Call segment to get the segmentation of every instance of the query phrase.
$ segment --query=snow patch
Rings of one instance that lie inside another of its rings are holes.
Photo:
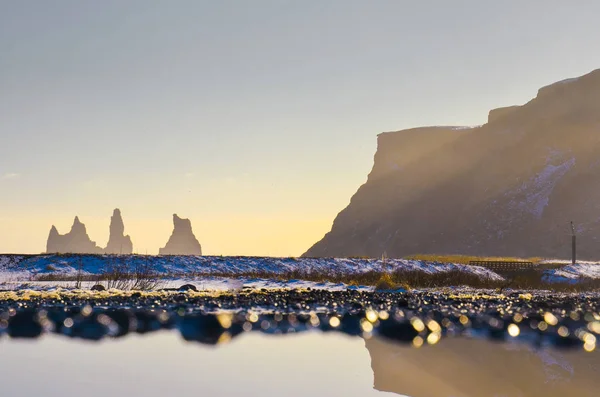
[[[559,180],[575,165],[575,158],[572,158],[558,165],[547,164],[545,168],[528,182],[525,183],[513,194],[518,195],[524,194],[526,196],[518,202],[513,198],[513,204],[518,208],[523,211],[530,213],[536,217],[541,218],[545,209],[549,203],[549,199],[551,194]]]
[[[600,263],[596,262],[579,262],[574,265],[572,264],[556,269],[546,270],[544,276],[547,281],[554,282],[577,282],[580,278],[596,279],[600,279]]]
[[[566,84],[574,82],[578,80],[579,78],[580,77],[576,77],[574,78],[570,78],[562,80],[556,83],[557,84]]]
[[[463,130],[479,128],[483,125],[476,125],[474,126],[457,126],[451,127],[451,130]]]

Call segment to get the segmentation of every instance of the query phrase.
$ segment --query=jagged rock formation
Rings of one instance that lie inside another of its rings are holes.
[[[111,218],[109,240],[105,249],[104,252],[108,254],[131,254],[133,251],[133,247],[131,239],[129,235],[124,235],[124,223],[122,219],[121,212],[119,209],[115,209]]]
[[[600,257],[600,130],[600,69],[579,78],[562,81],[540,89],[536,97],[524,105],[491,110],[488,123],[478,127],[429,127],[380,134],[373,168],[366,183],[360,187],[348,206],[337,216],[329,233],[306,252],[304,256],[381,256],[384,252],[393,257],[422,253],[445,253],[480,255],[570,257],[569,221],[573,220],[577,226],[579,254],[581,258]]]
[[[79,218],[76,216],[70,231],[67,234],[61,235],[53,224],[51,228],[48,239],[46,252],[51,253],[84,253],[97,254],[102,253],[103,250],[97,246],[95,242],[91,240],[87,234],[86,228],[84,224],[80,222]]]
[[[174,214],[173,216],[174,230],[165,247],[159,250],[159,255],[202,255],[201,246],[193,233],[191,223],[189,219],[183,219]]]

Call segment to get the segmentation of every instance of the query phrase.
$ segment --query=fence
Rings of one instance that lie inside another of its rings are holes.
[[[530,269],[534,268],[535,266],[533,262],[519,261],[470,261],[469,264],[475,266],[479,266],[487,268],[493,271],[505,272],[514,271],[518,271]]]

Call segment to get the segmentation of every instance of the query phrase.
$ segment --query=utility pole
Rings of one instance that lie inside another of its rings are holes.
[[[571,222],[572,240],[572,265],[575,265],[576,261],[576,237],[574,225],[572,220]]]
[[[385,273],[386,272],[390,269],[388,269],[387,258],[387,253],[385,250],[382,255],[381,261],[382,263],[382,269]]]

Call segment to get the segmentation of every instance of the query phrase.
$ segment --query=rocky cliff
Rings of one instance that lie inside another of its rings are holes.
[[[115,209],[112,216],[109,231],[110,231],[109,240],[105,249],[104,252],[108,254],[131,254],[133,251],[133,245],[129,235],[124,235],[124,224],[120,209]]]
[[[165,247],[159,250],[159,255],[202,255],[201,246],[193,233],[191,223],[189,219],[183,219],[174,214],[173,216],[174,230]]]
[[[101,248],[97,246],[95,242],[90,239],[87,233],[85,225],[81,223],[78,217],[76,216],[70,231],[63,235],[59,234],[59,233],[55,226],[52,226],[48,237],[46,253],[85,253],[98,254],[104,252]]]
[[[570,255],[569,221],[573,220],[577,226],[579,257],[596,258],[600,256],[600,138],[600,69],[584,76],[559,82],[540,89],[536,98],[523,105],[491,110],[486,124],[476,127],[429,127],[380,134],[373,168],[365,184],[359,188],[347,207],[338,214],[329,233],[306,252],[304,256],[381,256],[384,252],[391,257],[422,253],[453,253],[457,254],[566,257]]]

